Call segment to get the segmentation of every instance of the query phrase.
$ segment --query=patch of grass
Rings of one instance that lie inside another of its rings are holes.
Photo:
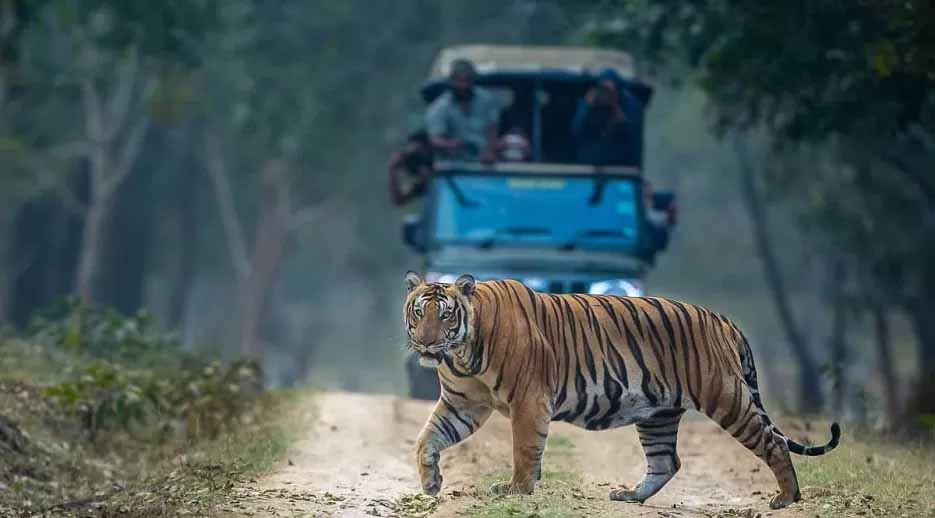
[[[269,393],[260,404],[265,408],[255,416],[263,421],[244,431],[225,434],[221,439],[208,443],[204,449],[206,457],[217,459],[233,459],[244,473],[255,474],[269,471],[277,462],[283,458],[287,449],[314,419],[315,410],[309,401],[313,399],[308,391],[296,390],[282,390]]]
[[[566,436],[556,434],[552,433],[547,440],[547,451],[550,453],[571,453],[574,447],[574,444],[572,440]]]
[[[567,486],[577,483],[580,478],[578,474],[570,471],[556,470],[552,470],[544,468],[542,474],[542,478],[540,482],[540,487],[547,482],[556,482],[563,483]],[[506,481],[510,479],[512,474],[510,470],[499,470],[484,475],[481,479],[480,487],[485,489],[498,482]]]
[[[148,477],[142,478],[102,506],[101,516],[140,516],[153,518],[174,517],[188,514],[205,515],[234,488],[244,482],[270,471],[285,455],[288,448],[313,418],[314,411],[305,400],[309,393],[298,391],[277,391],[264,395],[249,418],[241,422],[236,431],[231,430],[215,440],[202,441],[182,446],[180,454],[170,459],[154,454],[153,462],[156,467]]]
[[[567,467],[571,461],[574,448],[574,442],[566,436],[551,434],[548,439],[543,461],[542,477],[534,495],[490,496],[486,501],[472,505],[467,510],[467,515],[488,518],[515,517],[539,517],[543,518],[577,516],[589,516],[594,514],[590,504],[580,488],[581,482],[579,473],[565,469],[549,469],[550,465]],[[481,487],[486,488],[497,482],[509,480],[512,474],[505,469],[485,475],[482,479]]]
[[[469,507],[466,511],[466,515],[487,518],[526,517],[556,518],[574,516],[596,516],[598,512],[596,505],[579,488],[580,481],[575,473],[555,472],[550,477],[546,471],[535,493],[530,495],[495,496]]]
[[[31,385],[47,385],[60,382],[68,377],[67,368],[71,359],[67,353],[49,348],[12,337],[0,337],[0,382],[6,382],[13,383],[27,379]]]
[[[0,340],[0,427],[4,433],[0,434],[0,516],[32,515],[109,517],[114,516],[166,517],[186,514],[205,515],[217,501],[242,482],[257,477],[285,456],[286,449],[314,416],[308,392],[286,391],[267,392],[250,396],[233,394],[239,401],[238,412],[219,424],[218,434],[184,434],[189,423],[161,415],[123,427],[100,428],[90,441],[87,427],[48,395],[48,387],[74,377],[69,369],[84,360],[73,353],[16,339]]]
[[[805,506],[813,509],[818,516],[866,515],[871,516],[935,516],[935,448],[918,441],[909,444],[881,438],[870,432],[857,435],[846,433],[839,447],[829,454],[818,457],[800,457],[795,460]]]

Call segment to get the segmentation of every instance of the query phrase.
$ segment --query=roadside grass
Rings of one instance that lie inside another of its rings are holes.
[[[0,507],[0,516],[170,517],[207,514],[236,487],[272,469],[304,427],[314,418],[312,390],[263,392],[242,403],[242,410],[214,434],[198,433],[193,436],[163,420],[141,422],[127,428],[106,428],[91,436],[78,418],[61,409],[46,393],[46,387],[62,382],[76,361],[73,355],[14,339],[0,340]]]
[[[66,377],[66,367],[69,356],[65,353],[12,337],[5,337],[0,334],[0,382],[16,382],[28,380],[31,385],[42,386],[60,382]]]
[[[600,512],[582,491],[580,474],[574,468],[574,443],[570,438],[553,433],[549,438],[544,456],[542,477],[534,494],[484,497],[482,501],[470,505],[465,511],[465,515],[485,518],[524,517],[534,516],[544,518],[555,518],[573,516],[596,516]],[[510,479],[511,473],[506,470],[498,470],[484,476],[481,480],[481,486],[484,490],[494,483]],[[563,466],[571,469],[551,469],[550,466]]]
[[[146,518],[209,514],[238,485],[267,473],[281,460],[302,429],[313,419],[314,410],[310,405],[311,399],[307,391],[290,390],[269,392],[260,399],[251,418],[214,440],[176,445],[168,451],[154,450],[148,453],[155,468],[106,503],[107,511],[100,516],[138,516]]]
[[[839,447],[829,454],[818,457],[800,457],[795,460],[805,506],[812,508],[817,516],[827,517],[848,515],[930,517],[935,517],[935,446],[918,439],[901,440],[881,436],[871,431],[846,432]]]
[[[839,447],[827,455],[816,457],[795,457],[795,463],[804,499],[789,509],[794,515],[828,518],[846,516],[888,516],[912,518],[922,517],[935,518],[935,445],[931,439],[901,439],[855,428],[846,428]],[[496,496],[480,495],[462,510],[462,514],[484,518],[529,517],[601,517],[618,515],[621,509],[608,501],[587,496],[594,491],[582,491],[583,481],[574,460],[574,444],[569,438],[554,434],[550,437],[543,464],[543,479],[534,495]],[[719,517],[768,515],[773,513],[764,509],[720,510],[702,514]],[[481,488],[486,489],[490,484],[509,479],[510,471],[500,470],[483,476]]]
[[[592,516],[597,514],[587,511],[591,508],[580,488],[581,481],[578,474],[566,471],[554,471],[544,470],[542,479],[533,495],[492,496],[481,502],[471,505],[466,511],[466,515],[487,518],[496,518],[520,516],[524,517],[535,516],[544,518],[576,516]],[[495,482],[509,479],[511,473],[504,471],[493,473],[483,478],[485,489]]]

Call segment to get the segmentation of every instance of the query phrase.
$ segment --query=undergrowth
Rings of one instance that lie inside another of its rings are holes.
[[[146,312],[128,316],[66,300],[35,318],[24,334],[0,339],[0,516],[60,515],[65,516],[174,516],[206,509],[214,499],[240,481],[266,469],[281,455],[290,439],[278,415],[291,399],[290,394],[264,392],[261,371],[255,363],[241,360],[221,361],[186,352],[173,335],[158,328]]]

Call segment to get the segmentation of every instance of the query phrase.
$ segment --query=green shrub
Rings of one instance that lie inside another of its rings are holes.
[[[78,418],[92,438],[101,430],[121,429],[132,432],[134,425],[156,424],[163,430],[181,429],[190,438],[215,438],[224,426],[237,418],[240,414],[261,392],[259,370],[254,364],[246,362],[223,363],[214,362],[201,368],[180,368],[171,373],[149,369],[131,369],[103,360],[96,360],[76,370],[70,380],[46,387],[45,395],[53,399],[62,409]]]
[[[45,345],[56,347],[75,353],[122,363],[146,366],[177,361],[183,356],[179,342],[174,335],[158,329],[151,314],[144,310],[128,316],[111,309],[100,309],[84,304],[74,296],[62,299],[38,314],[31,321],[28,332],[31,338]]]
[[[47,346],[66,351],[73,356],[72,366],[66,372],[64,381],[46,387],[45,394],[56,402],[63,411],[78,418],[93,439],[100,430],[132,430],[143,427],[180,431],[191,438],[214,438],[227,425],[236,419],[262,391],[261,371],[257,363],[243,360],[230,362],[208,361],[183,352],[174,337],[157,329],[146,311],[127,317],[113,310],[98,310],[68,298],[33,320],[30,329],[31,336]]]
[[[100,428],[112,428],[117,426],[128,429],[133,422],[143,422],[155,409],[147,400],[144,388],[145,375],[129,371],[102,360],[97,360],[77,370],[73,379],[47,387],[44,393],[55,400],[62,409],[80,418],[85,427],[93,436]]]

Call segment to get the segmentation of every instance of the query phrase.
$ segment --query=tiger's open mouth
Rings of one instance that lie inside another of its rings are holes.
[[[437,368],[441,363],[442,357],[442,353],[422,352],[418,352],[419,356],[418,360],[420,365],[427,368]]]

